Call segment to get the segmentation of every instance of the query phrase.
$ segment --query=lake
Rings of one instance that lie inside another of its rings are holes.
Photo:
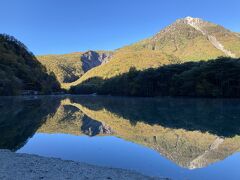
[[[78,161],[96,165],[134,170],[143,174],[170,178],[174,180],[240,180],[240,163],[240,100],[228,99],[200,99],[178,98],[131,98],[100,96],[38,96],[34,97],[0,97],[0,149],[8,149],[15,152],[33,154],[49,157],[56,157],[61,159]]]

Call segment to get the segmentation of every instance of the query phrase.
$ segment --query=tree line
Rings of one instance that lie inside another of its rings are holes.
[[[88,94],[95,93],[105,95],[134,96],[144,96],[148,97],[163,96],[178,96],[201,97],[222,97],[227,98],[240,97],[240,59],[236,59],[227,57],[221,57],[213,60],[194,62],[188,62],[180,64],[173,64],[160,67],[155,69],[151,68],[143,71],[137,70],[133,67],[130,68],[128,72],[106,80],[98,77],[93,78],[86,81],[77,86],[71,88],[70,92],[74,94]]]

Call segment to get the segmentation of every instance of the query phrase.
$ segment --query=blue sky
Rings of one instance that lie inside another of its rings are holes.
[[[6,33],[14,36],[24,43],[34,54],[57,54],[90,50],[112,50],[130,44],[147,37],[151,36],[166,26],[174,22],[176,19],[188,16],[197,17],[220,24],[233,31],[240,32],[240,0],[0,0],[0,15],[1,19],[0,24],[0,33]]]

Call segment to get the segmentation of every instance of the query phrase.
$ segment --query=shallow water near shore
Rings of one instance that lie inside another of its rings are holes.
[[[41,97],[29,97],[1,98],[0,105],[0,149],[9,149],[15,152],[33,154],[48,157],[55,157],[67,160],[72,160],[96,165],[134,170],[143,174],[153,176],[168,177],[172,179],[206,180],[215,179],[240,179],[239,167],[240,163],[240,100],[165,98],[154,99],[150,98],[133,98],[78,96],[63,97],[59,96],[43,96]]]

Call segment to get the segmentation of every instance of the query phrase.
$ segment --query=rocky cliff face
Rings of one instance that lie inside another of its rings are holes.
[[[86,52],[78,52],[69,54],[57,55],[51,55],[39,56],[37,57],[40,62],[44,65],[45,65],[49,73],[53,71],[58,80],[61,84],[66,84],[71,83],[77,80],[85,73],[91,69],[109,61],[112,58],[113,52],[107,51],[88,51]]]
[[[113,54],[113,52],[107,52],[109,51],[103,52],[105,51],[100,52],[94,51],[89,51],[87,52],[83,54],[82,54],[80,58],[83,64],[83,68],[84,72],[86,72],[93,68],[105,63],[106,63],[112,58]]]

